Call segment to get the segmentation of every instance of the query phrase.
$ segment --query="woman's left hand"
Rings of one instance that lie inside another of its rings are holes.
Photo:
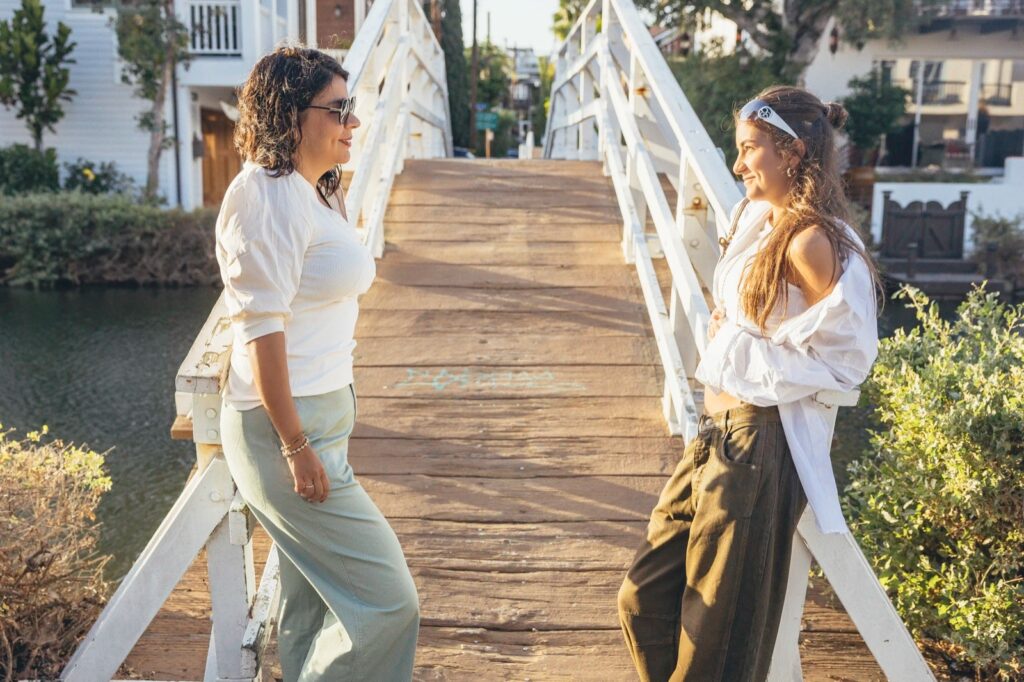
[[[725,320],[725,311],[720,307],[716,307],[712,312],[708,327],[707,335],[709,340],[713,339],[724,322]]]

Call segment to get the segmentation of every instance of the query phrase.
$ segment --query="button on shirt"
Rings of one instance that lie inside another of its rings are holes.
[[[780,305],[771,317],[764,335],[742,311],[739,292],[744,272],[770,231],[769,219],[771,207],[767,202],[750,202],[744,209],[731,243],[716,269],[713,287],[714,303],[726,311],[725,321],[708,345],[694,376],[716,392],[726,392],[747,403],[762,406],[777,405],[790,452],[821,532],[834,533],[847,531],[831,464],[831,410],[837,409],[816,401],[812,396],[822,390],[846,392],[864,382],[877,355],[877,312],[874,286],[866,262],[854,253],[843,262],[843,272],[831,293],[810,307],[797,287],[789,286],[789,304],[784,312]],[[850,235],[861,244],[856,232],[847,226]]]
[[[256,163],[247,162],[227,189],[216,224],[216,254],[224,287],[224,299],[231,318],[234,334],[229,376],[224,398],[236,410],[250,409],[260,405],[246,343],[273,332],[285,332],[291,392],[293,396],[318,395],[342,388],[353,382],[352,355],[355,346],[354,333],[358,312],[357,297],[367,291],[375,277],[375,261],[355,230],[335,207],[329,208],[318,200],[315,188],[298,172],[275,177]]]

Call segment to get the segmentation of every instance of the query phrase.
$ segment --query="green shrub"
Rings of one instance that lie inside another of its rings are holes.
[[[24,440],[15,440],[0,426],[0,679],[56,679],[61,669],[102,608],[108,589],[101,572],[108,558],[97,553],[99,530],[95,512],[102,496],[112,483],[103,470],[104,456],[86,449],[58,441],[42,442],[47,430],[29,433]]]
[[[872,434],[870,452],[849,467],[850,481],[844,503],[852,528],[904,620],[917,637],[931,640],[956,666],[974,665],[978,678],[1020,679],[1024,672],[1024,404],[1024,305],[1013,307],[1000,303],[996,295],[975,289],[960,306],[955,321],[941,320],[937,306],[915,289],[900,292],[916,312],[919,325],[908,333],[900,330],[881,343],[879,359],[864,390],[882,428]]]
[[[55,150],[51,148],[44,151],[38,151],[21,143],[0,148],[0,194],[10,195],[30,192],[55,191],[59,190],[59,173]]]
[[[201,209],[190,213],[175,209],[166,210],[152,204],[139,204],[122,195],[94,195],[66,191],[56,201],[53,195],[39,194],[19,196],[0,202],[0,283],[40,287],[62,284],[112,284],[117,283],[182,285],[213,284],[219,281],[214,249],[215,209]]]
[[[64,183],[64,190],[79,190],[87,193],[98,194],[131,194],[135,188],[134,183],[131,177],[118,171],[116,165],[112,162],[103,162],[99,164],[80,158],[74,163],[65,163],[66,177]]]
[[[972,238],[973,246],[970,257],[984,269],[988,262],[987,247],[992,242],[996,247],[994,255],[997,276],[1007,278],[1016,284],[1024,283],[1024,212],[1012,219],[999,216],[986,216],[978,214],[973,215],[973,233]]]

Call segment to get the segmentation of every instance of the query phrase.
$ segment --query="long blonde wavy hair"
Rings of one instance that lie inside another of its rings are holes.
[[[816,226],[823,231],[842,263],[852,254],[860,255],[868,267],[878,296],[884,291],[875,263],[859,241],[851,237],[845,226],[849,211],[842,180],[838,168],[836,133],[846,122],[848,114],[841,104],[831,102],[826,104],[804,89],[790,86],[771,86],[755,96],[772,107],[798,134],[805,147],[805,153],[801,156],[795,139],[780,129],[760,119],[748,122],[770,136],[779,155],[800,157],[782,217],[771,231],[745,274],[741,288],[741,304],[745,314],[765,332],[770,317],[780,299],[784,308],[788,302],[787,282],[791,276],[787,255],[792,240],[803,230]],[[739,121],[739,110],[734,113],[734,120]]]

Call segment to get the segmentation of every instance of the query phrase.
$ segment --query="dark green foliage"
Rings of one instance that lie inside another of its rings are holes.
[[[556,36],[560,40],[564,40],[588,4],[590,0],[560,0],[558,9],[553,16],[553,25],[552,29]]]
[[[134,183],[131,177],[118,171],[114,162],[103,162],[99,164],[80,158],[74,163],[65,163],[66,176],[64,183],[64,190],[76,190],[93,194],[131,194],[134,189]]]
[[[995,294],[976,289],[959,308],[953,321],[942,320],[935,305],[913,288],[901,294],[916,311],[918,326],[908,332],[900,330],[880,344],[880,356],[864,389],[867,404],[875,405],[880,429],[872,434],[870,451],[849,467],[850,482],[843,500],[852,529],[905,622],[918,638],[932,641],[952,661],[977,667],[976,679],[1020,680],[1024,672],[1024,499],[1024,315],[1024,305],[1013,307],[1000,303]]]
[[[214,253],[215,209],[202,209],[189,213],[178,210],[166,210],[151,204],[139,204],[123,195],[96,195],[79,192],[63,192],[58,194],[33,194],[4,199],[0,204],[0,284],[42,287],[65,285],[125,283],[179,285],[212,284],[220,281]]]
[[[468,145],[469,137],[469,102],[468,67],[462,32],[461,10],[459,0],[444,0],[442,6],[442,32],[441,45],[444,52],[453,141],[453,145],[464,147]]]
[[[973,215],[973,246],[970,258],[979,264],[983,272],[988,262],[988,244],[995,244],[994,260],[997,276],[1007,278],[1016,286],[1024,285],[1024,212],[1012,219],[999,216],[986,216],[977,214]]]
[[[637,5],[651,12],[657,23],[666,26],[680,26],[692,31],[701,25],[708,10],[716,12],[737,24],[749,41],[785,66],[783,80],[799,78],[819,49],[827,49],[821,40],[831,17],[835,16],[840,24],[839,34],[842,41],[861,47],[868,39],[883,39],[896,40],[916,28],[921,15],[916,6],[938,4],[940,0],[781,0],[751,0],[747,2],[722,2],[718,0],[637,0]]]
[[[513,67],[509,56],[499,47],[491,43],[482,43],[478,47],[479,78],[477,88],[477,102],[485,104],[490,108],[495,108],[503,105],[508,96],[511,81],[510,74]],[[465,55],[466,60],[471,59],[471,50],[466,50]]]
[[[540,69],[540,78],[541,84],[537,103],[533,109],[531,122],[535,137],[535,145],[543,146],[543,140],[546,130],[546,126],[550,103],[550,93],[555,71],[554,64],[546,57],[542,56],[538,58]]]
[[[849,114],[846,130],[852,144],[864,155],[868,155],[877,150],[884,135],[894,132],[899,128],[899,123],[906,112],[906,103],[910,93],[905,89],[891,84],[883,79],[879,70],[874,69],[863,76],[855,77],[847,83],[851,93],[841,101]]]
[[[26,145],[17,144],[0,148],[0,195],[33,192],[55,191],[59,189],[59,173],[55,150],[51,148],[44,151],[38,151]]]
[[[731,166],[736,157],[734,111],[767,86],[775,84],[788,84],[792,82],[780,78],[777,65],[772,59],[756,59],[745,53],[724,53],[721,40],[711,42],[704,51],[684,58],[670,60],[669,64],[683,91],[715,144],[724,151],[727,163]]]
[[[76,93],[69,85],[70,73],[66,65],[76,63],[69,56],[76,46],[70,39],[71,28],[59,21],[56,34],[50,37],[45,30],[44,9],[39,0],[22,0],[22,7],[15,11],[10,21],[0,21],[0,102],[7,108],[15,108],[17,117],[25,120],[37,151],[42,151],[42,137],[45,130],[55,132],[55,125],[64,115],[62,102],[69,102]]]

